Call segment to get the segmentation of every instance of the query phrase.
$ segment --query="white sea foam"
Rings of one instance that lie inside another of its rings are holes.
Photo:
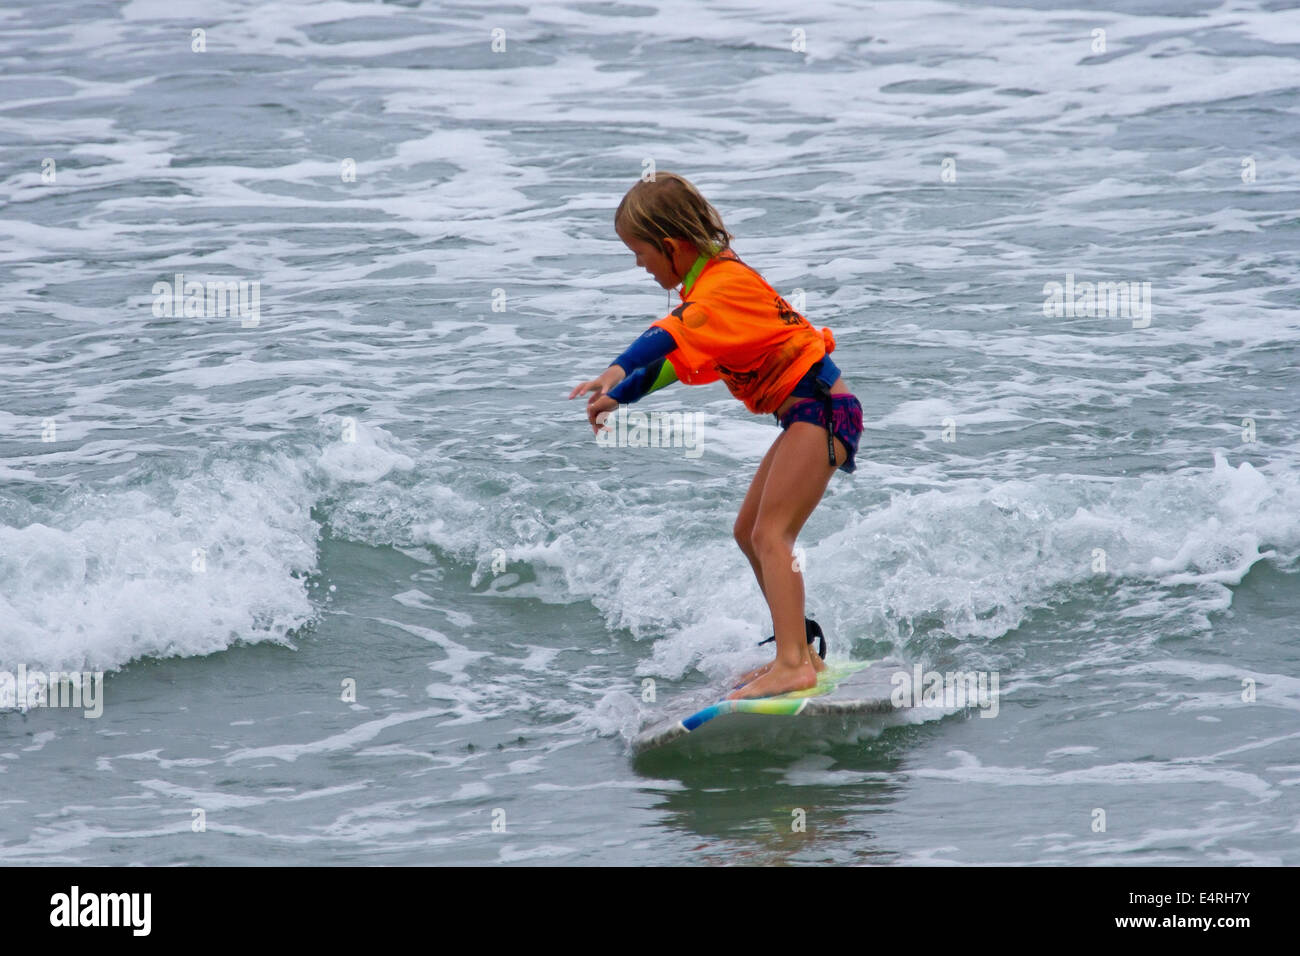
[[[272,458],[241,464],[216,460],[205,471],[169,473],[159,470],[148,487],[68,494],[60,511],[20,528],[0,526],[0,657],[10,669],[19,662],[45,669],[112,669],[141,656],[206,655],[240,641],[287,641],[292,633],[316,618],[305,577],[315,566],[317,527],[309,514],[310,497],[301,468],[289,459]]]

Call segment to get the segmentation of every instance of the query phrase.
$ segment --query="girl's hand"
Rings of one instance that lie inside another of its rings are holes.
[[[598,378],[578,385],[570,394],[570,399],[589,392],[593,392],[587,403],[587,414],[594,433],[598,435],[603,426],[602,422],[597,421],[597,416],[603,413],[607,413],[617,408],[619,403],[611,398],[606,393],[626,377],[622,367],[613,364]]]
[[[598,395],[589,400],[587,407],[588,418],[593,429],[593,433],[598,435],[602,429],[609,430],[603,423],[602,416],[618,408],[619,403],[607,395]]]
[[[569,396],[570,400],[581,394],[593,391],[597,392],[597,397],[603,395],[623,380],[626,376],[621,366],[611,365],[598,378],[583,383],[575,387]],[[595,400],[589,398],[589,403]]]

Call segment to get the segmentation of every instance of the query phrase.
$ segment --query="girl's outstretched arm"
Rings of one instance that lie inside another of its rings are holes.
[[[645,332],[597,378],[580,384],[570,393],[570,399],[589,392],[595,393],[588,398],[587,413],[594,432],[598,433],[602,425],[596,417],[613,410],[621,403],[633,401],[676,380],[672,365],[664,360],[665,356],[677,347],[671,335],[659,327],[652,327]]]
[[[609,397],[621,404],[633,403],[651,392],[656,391],[678,380],[672,363],[662,358],[656,360],[645,366],[634,371],[608,393]]]

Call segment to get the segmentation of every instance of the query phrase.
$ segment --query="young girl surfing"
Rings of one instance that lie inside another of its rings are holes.
[[[821,498],[836,467],[851,473],[862,427],[861,405],[848,389],[828,354],[836,347],[830,328],[816,329],[729,248],[732,238],[717,212],[684,177],[659,171],[653,181],[639,181],[626,193],[615,214],[615,232],[665,290],[680,286],[680,305],[657,321],[598,377],[577,386],[568,397],[590,393],[586,411],[593,430],[599,432],[606,414],[676,380],[701,385],[721,379],[752,413],[774,414],[782,430],[758,466],[734,524],[734,537],[752,567],[773,619],[776,652],[774,661],[745,675],[730,698],[766,697],[814,686],[823,663],[809,648],[821,629],[804,615],[804,586],[793,555],[796,537]]]

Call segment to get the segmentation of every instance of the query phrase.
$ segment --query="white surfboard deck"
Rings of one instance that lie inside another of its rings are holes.
[[[873,736],[899,719],[901,709],[892,702],[892,677],[907,666],[889,657],[879,661],[832,661],[820,675],[817,687],[774,697],[732,701],[724,699],[734,685],[734,679],[723,688],[712,687],[669,702],[663,708],[663,715],[648,719],[629,745],[634,755],[674,747],[715,750],[741,750],[794,738],[856,739],[862,730]]]

